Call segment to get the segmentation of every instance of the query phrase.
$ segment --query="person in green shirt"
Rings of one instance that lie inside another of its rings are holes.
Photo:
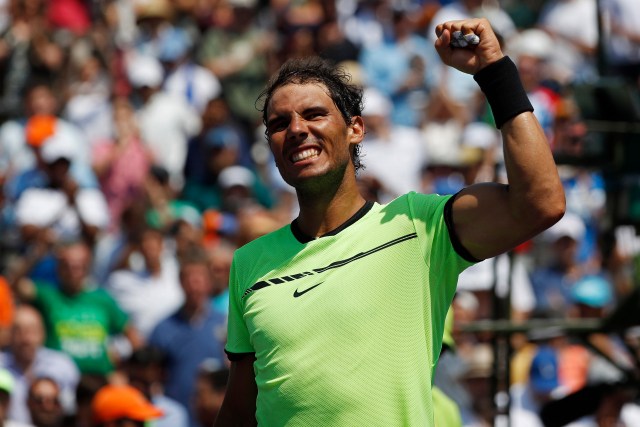
[[[91,253],[89,248],[82,240],[61,245],[57,253],[57,270],[59,287],[49,283],[39,282],[35,283],[25,279],[18,282],[17,292],[21,300],[32,303],[42,314],[46,332],[45,346],[53,349],[63,351],[72,357],[82,374],[91,374],[106,375],[114,370],[113,356],[108,346],[109,338],[121,334],[127,337],[135,349],[142,342],[136,330],[129,325],[128,317],[105,290],[93,286],[88,282],[91,263]]]
[[[265,89],[263,116],[269,146],[282,178],[296,190],[300,214],[291,224],[255,240],[236,251],[230,273],[228,340],[225,349],[231,361],[229,384],[215,427],[259,425],[272,426],[434,426],[432,380],[442,344],[445,316],[453,298],[458,274],[474,262],[505,252],[551,226],[565,213],[565,198],[549,146],[526,97],[513,62],[505,56],[486,18],[447,22],[438,26],[436,48],[444,64],[474,75],[493,107],[497,125],[501,129],[509,184],[481,184],[469,186],[453,196],[426,195],[410,192],[385,205],[366,201],[359,192],[355,174],[361,166],[358,150],[365,136],[361,89],[348,83],[348,76],[332,65],[316,58],[287,61]],[[458,31],[479,36],[478,44],[465,48],[452,46],[452,34]]]

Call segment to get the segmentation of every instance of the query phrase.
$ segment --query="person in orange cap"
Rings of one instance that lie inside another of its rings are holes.
[[[94,397],[92,403],[92,408],[94,427],[143,427],[147,421],[153,420],[164,416],[163,411],[152,405],[140,391],[129,385],[118,385],[110,384],[101,388]]]

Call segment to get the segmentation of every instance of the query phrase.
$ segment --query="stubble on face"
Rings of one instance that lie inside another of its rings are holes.
[[[317,195],[337,190],[353,166],[348,138],[348,127],[343,117],[331,98],[326,87],[318,83],[307,84],[288,84],[276,90],[269,103],[268,123],[269,144],[277,166],[283,179],[295,188],[299,196],[304,194]]]

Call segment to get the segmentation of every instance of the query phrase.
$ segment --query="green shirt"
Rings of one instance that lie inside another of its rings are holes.
[[[127,316],[119,307],[110,295],[102,289],[92,290],[86,290],[71,296],[50,285],[38,284],[35,303],[43,315],[46,331],[46,346],[50,348],[65,352],[73,358],[82,373],[105,374],[111,372],[114,368],[108,356],[107,347],[108,337],[123,332],[127,321]]]
[[[229,328],[226,350],[230,353],[256,353],[254,366],[258,391],[256,416],[259,424],[267,426],[353,426],[433,426],[433,408],[430,404],[433,372],[441,348],[445,317],[453,297],[459,273],[471,264],[459,256],[452,246],[443,215],[444,205],[450,197],[409,193],[386,205],[375,204],[369,212],[337,233],[304,243],[296,239],[288,225],[237,250],[231,268]]]

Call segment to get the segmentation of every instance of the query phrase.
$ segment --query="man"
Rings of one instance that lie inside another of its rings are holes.
[[[105,288],[118,304],[129,316],[132,324],[145,340],[157,324],[180,307],[184,299],[179,283],[178,274],[178,266],[174,255],[169,251],[165,250],[164,236],[160,230],[149,227],[139,231],[140,235],[137,250],[144,262],[142,268],[136,268],[129,265],[125,268],[119,269],[110,274],[107,279]]]
[[[213,311],[210,307],[209,299],[212,291],[212,283],[207,254],[195,248],[192,252],[187,252],[181,261],[180,272],[180,282],[186,298],[182,307],[173,314],[160,322],[150,335],[149,344],[161,350],[166,356],[166,368],[167,376],[165,382],[166,395],[176,400],[189,410],[189,424],[193,427],[198,426],[192,403],[198,368],[205,359],[214,359],[222,363],[224,359],[223,347],[226,327],[226,318],[223,314]]]
[[[15,318],[11,333],[11,342],[9,351],[0,354],[0,366],[6,368],[11,374],[15,383],[9,412],[12,419],[23,422],[31,422],[27,404],[29,384],[33,378],[46,377],[55,380],[62,408],[71,413],[75,408],[75,393],[80,375],[77,367],[70,356],[62,352],[43,347],[45,339],[45,332],[41,314],[34,308],[26,304],[22,304],[16,308]]]
[[[17,284],[16,292],[22,301],[32,301],[42,314],[46,328],[46,347],[63,351],[72,357],[82,374],[106,375],[112,372],[114,368],[112,357],[108,344],[111,337],[124,334],[134,348],[140,347],[141,340],[136,330],[129,325],[127,316],[110,296],[102,289],[93,289],[89,281],[89,273],[91,262],[91,253],[89,247],[82,240],[63,245],[57,252],[59,289],[47,283],[35,283],[24,279]]]
[[[154,427],[188,427],[188,415],[185,407],[173,399],[166,396],[162,385],[165,375],[165,356],[163,352],[158,349],[153,347],[145,346],[133,352],[126,362],[123,367],[128,380],[129,384],[137,389],[155,406],[162,410],[165,415],[159,420],[155,421]]]
[[[441,346],[444,320],[454,294],[458,274],[474,262],[500,254],[546,229],[564,214],[565,202],[562,187],[545,136],[535,119],[512,62],[502,54],[498,41],[486,18],[443,23],[437,27],[436,49],[445,64],[474,75],[491,103],[497,126],[502,130],[509,185],[489,184],[472,185],[453,196],[406,194],[386,205],[368,203],[359,195],[355,173],[359,165],[358,148],[366,133],[361,113],[361,92],[345,83],[345,76],[318,60],[287,62],[265,92],[263,116],[272,153],[283,179],[296,189],[301,213],[292,224],[260,238],[236,251],[231,271],[229,329],[226,351],[232,361],[228,389],[216,426],[239,425],[434,425],[430,389]],[[450,44],[453,30],[479,35],[479,44],[469,49],[453,48]]]
[[[34,379],[29,388],[27,403],[32,421],[35,427],[62,427],[64,420],[64,415],[60,399],[60,389],[56,381],[51,378],[43,377]]]

